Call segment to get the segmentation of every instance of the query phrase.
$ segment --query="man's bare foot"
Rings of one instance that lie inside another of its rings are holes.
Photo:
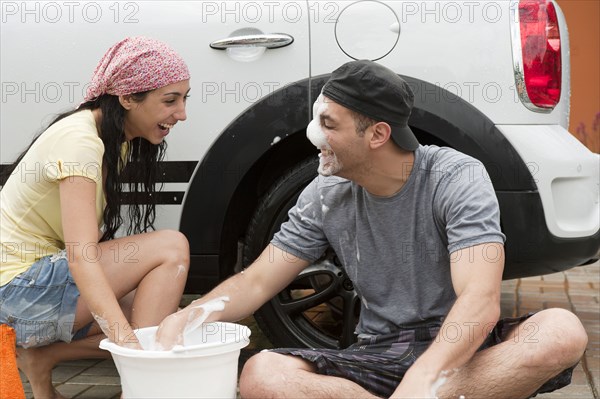
[[[66,399],[53,387],[52,380],[52,371],[54,364],[49,363],[42,354],[44,348],[28,348],[30,349],[17,348],[17,364],[19,368],[27,377],[31,386],[34,398],[37,399]]]

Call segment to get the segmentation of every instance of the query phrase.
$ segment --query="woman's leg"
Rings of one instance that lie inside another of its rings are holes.
[[[117,239],[100,244],[101,254],[98,261],[102,263],[105,274],[126,315],[134,328],[156,325],[165,317],[177,310],[185,284],[189,267],[189,247],[186,239],[181,233],[174,231],[159,231]],[[68,343],[59,342],[47,346],[18,351],[18,365],[29,378],[35,398],[53,398],[58,396],[51,383],[51,371],[58,362],[86,358],[108,358],[110,353],[98,348],[99,341],[105,337],[98,326],[94,325],[85,339]],[[94,320],[84,301],[79,300],[77,304],[74,325],[74,330],[79,330]]]
[[[26,349],[21,348],[17,348],[17,362],[18,366],[28,378],[35,399],[46,399],[63,398],[54,388],[52,382],[52,370],[56,364],[63,361],[83,359],[102,358],[110,358],[109,352],[99,349],[98,345],[102,339],[107,338],[96,325],[94,331],[94,335],[70,343],[58,342],[45,346]]]
[[[17,348],[17,358],[18,366],[28,377],[35,398],[52,398],[59,399],[63,397],[53,388],[51,374],[52,370],[57,363],[71,360],[101,358],[110,358],[110,353],[99,348],[100,341],[106,337],[98,325],[94,322],[85,338],[70,343],[60,342],[45,346],[26,349],[21,348]],[[136,291],[134,290],[119,301],[120,304],[127,319],[130,319],[133,301]]]
[[[158,231],[154,232],[121,238],[100,244],[101,254],[100,259],[106,276],[117,298],[120,299],[132,291],[136,290],[132,305],[130,323],[136,328],[157,325],[168,315],[176,311],[186,283],[189,266],[189,245],[184,235],[176,231]],[[75,331],[94,320],[87,306],[83,301],[78,301],[75,319]]]

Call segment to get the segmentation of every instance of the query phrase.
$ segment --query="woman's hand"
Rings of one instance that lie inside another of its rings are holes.
[[[131,349],[141,350],[145,349],[141,345],[131,325],[126,325],[122,332],[117,333],[117,337],[122,337],[124,338],[116,340],[116,344],[123,347]]]
[[[143,349],[131,325],[126,320],[122,323],[115,322],[110,325],[110,322],[103,317],[92,313],[93,317],[100,328],[109,340],[120,346],[132,349]]]

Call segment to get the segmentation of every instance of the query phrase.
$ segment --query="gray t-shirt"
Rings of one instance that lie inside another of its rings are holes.
[[[271,241],[273,245],[300,258],[313,262],[320,258],[329,245],[334,249],[361,299],[361,316],[356,332],[360,334],[382,334],[395,331],[398,326],[446,316],[456,299],[450,276],[450,259],[454,251],[484,243],[504,243],[505,237],[500,230],[499,209],[493,187],[483,165],[477,160],[452,149],[433,146],[420,146],[415,152],[415,161],[407,182],[399,192],[390,197],[378,197],[370,194],[362,187],[346,179],[319,176],[309,184],[289,213],[289,219]],[[490,248],[488,257],[498,255]]]

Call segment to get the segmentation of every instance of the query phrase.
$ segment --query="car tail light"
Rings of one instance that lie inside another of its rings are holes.
[[[562,75],[561,62],[561,42],[556,9],[551,0],[522,0],[518,2],[518,7],[512,7],[514,14],[513,31],[513,56],[515,60],[515,75],[517,82],[517,87],[522,101],[530,109],[543,112],[552,110],[559,102],[561,94]]]

